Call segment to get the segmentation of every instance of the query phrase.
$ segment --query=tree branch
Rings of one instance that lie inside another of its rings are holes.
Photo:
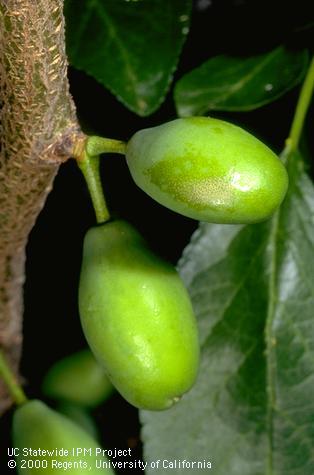
[[[51,188],[53,179],[60,163],[71,156],[73,147],[82,134],[79,128],[73,103],[69,93],[67,77],[67,61],[65,51],[63,5],[63,0],[0,0],[0,191],[0,344],[12,367],[17,372],[21,349],[22,296],[24,277],[25,248],[28,236]],[[0,381],[0,413],[9,405],[9,397],[4,385]]]

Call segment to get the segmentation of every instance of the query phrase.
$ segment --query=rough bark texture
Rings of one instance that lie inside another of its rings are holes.
[[[17,373],[22,341],[21,327],[23,302],[22,297],[24,273],[25,248],[28,235],[38,215],[51,188],[53,179],[61,162],[70,157],[74,141],[81,137],[68,87],[64,35],[63,0],[0,0],[0,192],[0,345],[7,356],[12,367]],[[0,414],[10,402],[4,386],[0,380]]]

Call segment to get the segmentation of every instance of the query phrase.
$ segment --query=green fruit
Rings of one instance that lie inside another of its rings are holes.
[[[190,389],[196,378],[199,355],[199,345],[196,324],[188,294],[175,269],[152,253],[139,233],[130,225],[123,221],[115,221],[90,229],[85,238],[79,292],[79,306],[82,324],[85,335],[95,355],[104,366],[111,381],[118,390],[129,402],[137,407],[153,410],[160,410],[168,408],[184,393]]]
[[[175,211],[191,218],[216,223],[252,223],[261,221],[270,217],[282,202],[288,186],[288,176],[285,168],[276,155],[265,145],[249,133],[234,125],[220,120],[206,117],[194,117],[175,120],[156,127],[139,131],[132,137],[127,146],[126,155],[128,166],[134,180],[139,187],[158,202]]]
[[[100,439],[99,438],[99,434],[97,426],[93,418],[89,412],[79,405],[67,402],[62,402],[57,406],[56,410],[77,424],[96,440]]]
[[[100,447],[93,438],[77,425],[65,417],[50,408],[39,400],[31,400],[16,409],[13,419],[13,446],[19,449],[19,455],[17,461],[18,473],[25,475],[61,475],[67,471],[73,475],[81,475],[86,472],[92,475],[114,475],[113,471],[108,467],[108,459],[102,454],[97,453],[96,449]],[[96,459],[99,463],[103,463],[102,468],[96,467]],[[75,453],[76,448],[83,449],[79,454]],[[84,448],[88,451],[84,455]]]
[[[94,407],[101,403],[111,395],[113,388],[103,369],[96,360],[90,350],[83,350],[67,357],[59,361],[52,366],[45,377],[43,384],[43,391],[46,396],[56,399],[69,401],[73,403],[88,407]]]

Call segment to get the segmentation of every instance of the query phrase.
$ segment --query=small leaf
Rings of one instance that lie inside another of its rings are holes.
[[[301,81],[308,63],[308,55],[306,51],[289,51],[281,46],[269,53],[253,57],[246,58],[232,57],[222,55],[210,59],[200,66],[184,76],[177,83],[175,89],[175,101],[179,116],[186,116],[203,114],[210,110],[235,111],[252,110],[274,101],[292,88]]]
[[[109,89],[129,108],[138,114],[144,116],[153,112],[162,102],[168,89],[185,39],[189,28],[189,18],[191,7],[191,0],[145,0],[137,1],[115,0],[66,0],[65,7],[67,42],[67,48],[71,64],[89,74]]]
[[[288,475],[312,475],[314,471],[314,315],[314,188],[304,171],[301,159],[296,153],[289,165],[290,187],[287,197],[279,212],[270,221],[256,225],[236,226],[201,224],[184,254],[179,266],[181,274],[189,289],[199,324],[202,353],[202,362],[197,384],[175,407],[163,413],[141,412],[146,460],[148,464],[147,474],[164,473],[164,465],[154,469],[149,465],[153,460],[211,462],[214,475]],[[179,463],[171,472],[177,475],[185,472]],[[196,465],[191,465],[187,473],[199,471]]]

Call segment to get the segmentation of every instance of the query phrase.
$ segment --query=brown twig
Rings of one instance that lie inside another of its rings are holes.
[[[71,156],[73,147],[82,134],[76,118],[74,105],[69,92],[67,77],[67,61],[65,51],[63,7],[63,0],[0,0],[0,191],[0,344],[11,365],[17,373],[22,341],[21,326],[23,305],[22,296],[24,277],[25,248],[28,236],[52,186],[53,179],[58,169],[59,164]],[[0,413],[9,405],[9,398],[4,386],[0,381]]]

